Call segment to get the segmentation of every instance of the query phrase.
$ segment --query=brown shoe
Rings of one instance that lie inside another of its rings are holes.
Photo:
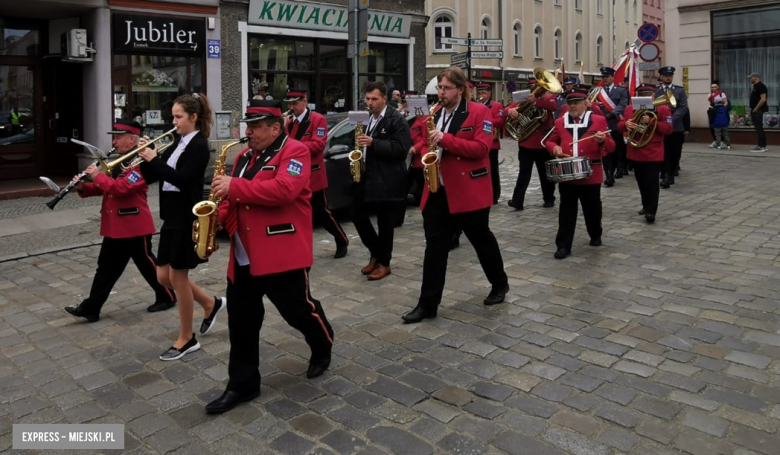
[[[369,263],[365,267],[361,269],[361,273],[364,275],[368,275],[372,273],[377,267],[377,259],[375,258],[371,258]]]
[[[375,269],[372,273],[368,275],[368,280],[371,281],[380,280],[387,276],[391,274],[391,269],[389,266],[385,266],[381,264],[378,264]]]

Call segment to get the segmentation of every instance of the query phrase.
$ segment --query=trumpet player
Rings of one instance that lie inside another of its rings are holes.
[[[641,196],[642,208],[638,215],[643,215],[648,223],[654,223],[656,218],[660,191],[659,176],[663,171],[664,161],[664,138],[674,132],[673,116],[670,108],[664,105],[656,106],[655,111],[655,119],[646,113],[639,118],[634,120],[635,113],[632,105],[628,105],[624,113],[626,119],[619,123],[618,127],[621,132],[628,131],[631,135],[641,124],[645,128],[656,127],[652,137],[646,145],[640,147],[633,145],[630,141],[627,145],[627,153],[628,159],[634,161],[635,177]],[[655,98],[656,87],[650,84],[644,84],[637,88],[637,95]]]
[[[439,181],[438,190],[431,193],[430,181],[425,186],[421,204],[426,242],[421,289],[416,308],[401,317],[406,324],[418,323],[427,318],[435,318],[443,296],[448,258],[453,232],[460,228],[475,248],[479,261],[492,288],[483,303],[488,306],[503,302],[509,289],[508,281],[498,243],[489,226],[489,215],[492,204],[489,151],[493,141],[493,125],[490,110],[482,104],[472,101],[465,74],[460,68],[450,67],[437,75],[440,107],[433,115],[431,126],[436,125],[428,131],[429,150],[439,147],[438,171],[429,172],[429,179],[435,178]]]
[[[328,185],[327,174],[324,161],[324,151],[328,133],[327,122],[321,114],[308,109],[307,92],[302,89],[289,89],[285,99],[291,112],[291,117],[286,126],[286,131],[288,136],[301,142],[307,147],[311,155],[311,171],[310,185],[313,222],[321,224],[328,233],[333,236],[336,246],[335,259],[346,257],[349,242],[348,238],[328,207],[326,192]]]
[[[156,230],[147,199],[148,186],[139,167],[124,169],[118,166],[112,170],[112,176],[104,175],[96,165],[90,165],[85,172],[93,179],[93,183],[82,182],[75,187],[80,197],[102,196],[101,219],[101,234],[103,238],[98,258],[97,269],[94,277],[89,296],[78,305],[65,307],[65,311],[74,316],[84,318],[89,322],[98,322],[102,307],[108,299],[111,291],[125,269],[131,258],[140,272],[155,294],[155,303],[148,307],[146,311],[155,312],[166,310],[174,306],[176,301],[173,291],[160,284],[157,279],[157,260],[152,251],[152,235]],[[124,155],[138,146],[141,127],[137,122],[129,120],[116,120],[111,132],[113,146],[120,155]]]

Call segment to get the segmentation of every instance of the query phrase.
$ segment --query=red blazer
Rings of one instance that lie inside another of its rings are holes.
[[[238,235],[250,261],[250,272],[254,277],[310,267],[313,262],[313,238],[310,182],[311,170],[311,156],[309,150],[300,142],[281,135],[267,150],[279,150],[272,159],[264,164],[259,161],[243,174],[252,178],[237,177],[249,159],[246,151],[236,158],[228,197],[219,206],[219,220],[224,226],[229,207],[235,203],[238,211]],[[234,277],[235,242],[231,238],[231,257],[228,268],[228,278],[232,281]]]
[[[553,125],[555,111],[557,110],[557,103],[555,95],[547,93],[541,97],[536,99],[535,105],[538,109],[542,109],[548,112],[547,120],[530,136],[526,140],[519,143],[519,147],[531,149],[545,149],[541,144],[541,141]],[[516,108],[520,103],[516,102],[509,106],[506,110]]]
[[[603,144],[599,144],[595,139],[588,140],[578,143],[578,156],[586,156],[591,160],[593,169],[593,175],[586,179],[560,182],[560,184],[602,184],[604,179],[601,163],[601,159],[609,153],[613,152],[615,148],[615,144],[610,135],[607,135]],[[571,144],[574,139],[571,131],[565,128],[564,123],[569,116],[568,113],[558,118],[555,122],[554,130],[546,142],[546,148],[551,154],[555,145],[560,145],[566,154],[572,155],[573,146]],[[579,139],[591,136],[591,134],[585,135],[587,131],[595,132],[608,130],[608,125],[605,117],[590,114],[590,123],[587,129],[583,128],[579,129]]]
[[[327,174],[324,161],[324,151],[326,144],[328,130],[326,118],[318,113],[307,109],[304,119],[298,126],[296,136],[292,137],[293,121],[288,122],[287,126],[288,136],[303,143],[309,150],[311,157],[311,171],[310,188],[312,192],[326,189],[328,187]]]
[[[663,136],[668,135],[673,133],[672,113],[669,107],[662,105],[656,107],[656,114],[658,119],[655,132],[652,138],[648,144],[641,148],[637,148],[627,143],[627,158],[634,161],[651,162],[664,162],[664,140]],[[628,105],[625,110],[622,119],[618,125],[619,132],[626,132],[625,122],[633,117],[634,113],[633,105]]]
[[[418,115],[410,127],[411,138],[413,146],[416,152],[412,157],[411,167],[418,168],[422,168],[421,157],[428,152],[427,143],[427,125],[428,115]]]
[[[101,223],[100,232],[101,236],[118,239],[149,235],[157,232],[154,223],[148,204],[147,198],[148,186],[140,171],[140,166],[120,173],[115,179],[101,173],[95,178],[93,183],[85,183],[83,190],[79,192],[80,197],[103,196],[101,208]]]
[[[483,104],[463,99],[455,110],[447,132],[438,145],[442,150],[440,161],[440,169],[444,184],[450,213],[454,214],[474,211],[490,207],[493,199],[492,186],[490,174],[489,151],[493,141],[493,125],[490,110]],[[429,188],[426,183],[420,206],[423,211],[429,195]],[[433,114],[437,122],[443,111],[441,107]]]
[[[593,113],[594,114],[600,116],[605,117],[603,112],[601,108],[600,107],[599,103],[595,102],[593,102],[590,109]],[[562,106],[561,112],[561,116],[569,111],[567,103]]]
[[[498,134],[504,127],[505,123],[504,110],[504,106],[498,101],[490,100],[484,105],[489,108],[491,113],[494,130],[494,136],[491,149],[500,149],[500,134]]]

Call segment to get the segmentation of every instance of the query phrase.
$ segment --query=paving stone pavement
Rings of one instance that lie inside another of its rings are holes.
[[[201,342],[203,349],[177,362],[161,362],[156,358],[177,337],[177,312],[146,313],[153,294],[133,266],[128,267],[96,324],[77,322],[61,308],[79,302],[89,288],[99,250],[95,245],[0,262],[0,451],[11,454],[13,423],[125,423],[125,454],[486,454],[777,455],[780,451],[780,260],[780,182],[775,178],[778,156],[709,152],[703,147],[686,146],[681,175],[672,189],[662,191],[657,223],[649,226],[635,212],[641,207],[633,175],[601,191],[604,205],[604,247],[591,247],[580,219],[571,257],[561,261],[552,258],[558,209],[544,209],[536,180],[521,212],[511,211],[504,196],[491,213],[491,225],[500,242],[511,287],[506,303],[488,308],[481,303],[490,288],[467,241],[451,253],[444,300],[437,319],[414,325],[402,325],[399,316],[414,306],[419,291],[424,240],[420,212],[410,207],[405,225],[397,230],[392,276],[370,283],[358,271],[368,259],[351,223],[344,226],[353,239],[347,258],[333,260],[334,245],[322,229],[315,231],[315,264],[312,270],[312,293],[321,301],[336,331],[333,364],[325,375],[312,381],[304,378],[309,351],[299,334],[284,323],[270,305],[261,336],[262,396],[221,416],[206,416],[203,405],[220,394],[226,382],[229,345],[225,317]],[[216,295],[225,290],[226,249],[194,272],[195,281]],[[516,156],[506,152],[502,171],[504,195],[511,192],[517,170]],[[57,229],[39,235],[57,236]]]

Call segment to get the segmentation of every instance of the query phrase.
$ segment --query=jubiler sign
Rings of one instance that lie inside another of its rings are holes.
[[[248,24],[325,31],[331,31],[348,33],[348,8],[320,3],[308,3],[284,0],[250,0]],[[381,11],[369,10],[368,19],[368,31],[370,35],[406,38],[410,36],[411,16],[398,14]]]
[[[203,19],[187,19],[159,16],[120,14],[113,14],[113,44],[115,52],[152,53],[163,51],[174,51],[178,53],[201,54],[205,52],[205,24]]]

